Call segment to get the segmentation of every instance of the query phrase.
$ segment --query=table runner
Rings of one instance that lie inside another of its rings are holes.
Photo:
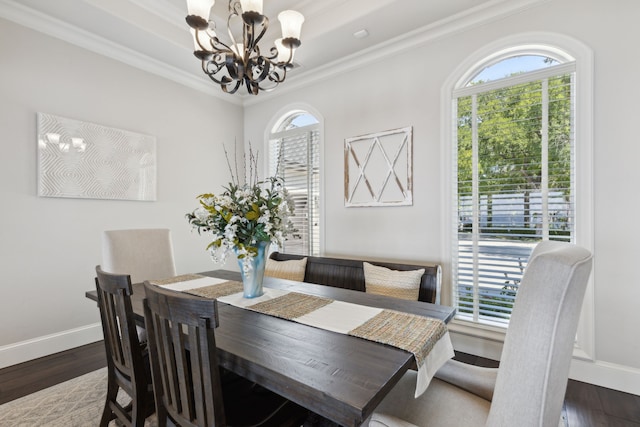
[[[216,299],[220,302],[319,328],[349,335],[393,346],[410,352],[414,355],[418,369],[415,397],[421,395],[426,389],[436,371],[455,354],[446,327],[441,320],[402,312],[359,305],[301,293],[277,289],[265,288],[265,294],[260,297],[249,299],[243,297],[242,283],[238,282],[197,275],[184,275],[164,280],[155,280],[150,283],[166,288],[208,298]]]

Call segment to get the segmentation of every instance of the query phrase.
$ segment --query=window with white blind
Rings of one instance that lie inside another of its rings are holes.
[[[292,220],[295,230],[284,243],[284,247],[278,249],[282,252],[293,254],[318,256],[320,252],[320,211],[319,207],[320,199],[320,159],[319,151],[320,129],[318,121],[314,116],[305,111],[295,111],[288,114],[276,124],[270,135],[269,142],[269,163],[270,175],[276,175],[283,178],[285,186],[292,197],[295,205],[295,210]]]
[[[507,326],[523,272],[532,249],[541,240],[575,241],[576,206],[575,199],[575,62],[562,62],[544,55],[527,54],[503,59],[486,67],[453,92],[453,109],[456,120],[453,140],[456,144],[453,178],[455,182],[456,202],[453,210],[454,220],[458,225],[453,244],[453,278],[458,318],[498,326]]]

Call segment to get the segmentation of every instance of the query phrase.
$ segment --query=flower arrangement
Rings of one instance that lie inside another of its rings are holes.
[[[221,194],[208,193],[197,196],[200,206],[186,216],[189,222],[199,233],[212,233],[213,239],[206,249],[210,251],[214,263],[224,263],[229,250],[235,250],[238,258],[243,260],[243,267],[245,271],[250,268],[252,259],[257,255],[259,242],[271,242],[281,246],[288,234],[294,230],[290,218],[293,213],[293,203],[280,177],[270,177],[263,181],[257,181],[257,156],[250,147],[249,154],[249,177],[244,169],[244,183],[239,182],[237,155],[235,157],[235,175],[232,168],[225,148],[225,154],[231,177],[231,181]]]

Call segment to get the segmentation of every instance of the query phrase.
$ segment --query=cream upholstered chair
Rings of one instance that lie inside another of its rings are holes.
[[[545,241],[538,244],[531,255],[520,286],[505,340],[499,369],[483,368],[450,361],[439,370],[426,392],[417,399],[413,398],[415,387],[415,372],[411,371],[405,375],[378,407],[371,418],[370,427],[392,426],[396,427],[425,426],[555,427],[559,425],[576,330],[583,299],[592,264],[591,254],[586,249],[567,243]]]
[[[109,230],[103,232],[102,241],[102,261],[101,266],[104,271],[117,274],[129,274],[133,283],[142,282],[146,280],[168,278],[176,275],[172,243],[169,229],[131,229],[127,230]]]

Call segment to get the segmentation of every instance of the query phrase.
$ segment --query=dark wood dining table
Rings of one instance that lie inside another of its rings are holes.
[[[255,382],[342,426],[349,427],[359,426],[369,417],[380,402],[408,369],[415,368],[415,358],[411,353],[397,348],[351,336],[309,326],[225,304],[219,303],[220,326],[215,331],[219,362],[223,367]],[[454,317],[455,308],[416,301],[408,301],[339,288],[265,277],[264,287],[285,289],[357,304],[406,312],[440,319],[447,323]],[[133,285],[132,305],[138,321],[143,322],[144,287],[142,283]],[[215,270],[199,274],[230,280],[240,281],[240,273],[231,271]],[[86,292],[87,297],[97,301],[96,290]]]

